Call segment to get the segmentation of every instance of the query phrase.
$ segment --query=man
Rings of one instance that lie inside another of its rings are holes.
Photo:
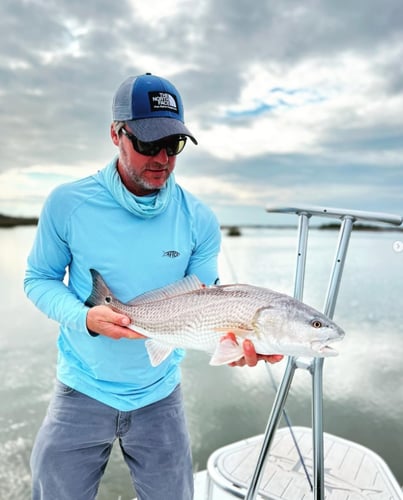
[[[220,228],[212,211],[176,183],[173,174],[177,155],[182,151],[188,137],[196,145],[196,140],[185,125],[182,101],[177,89],[167,80],[149,74],[127,78],[114,95],[111,139],[120,152],[116,158],[95,175],[55,188],[44,205],[33,247],[29,256],[25,280],[25,292],[38,308],[60,324],[57,384],[45,419],[39,432],[32,452],[33,500],[94,500],[114,441],[118,438],[140,500],[189,500],[194,496],[191,455],[180,390],[180,363],[184,353],[178,349],[157,367],[151,367],[144,345],[144,337],[127,328],[131,319],[104,306],[86,307],[85,302],[91,291],[90,268],[98,270],[120,300],[127,301],[140,294],[176,281],[189,274],[196,274],[203,283],[212,284],[217,281],[217,256],[220,244]],[[236,364],[255,365],[258,359],[251,342],[244,345],[245,358]],[[264,358],[274,363],[278,358],[269,356]]]

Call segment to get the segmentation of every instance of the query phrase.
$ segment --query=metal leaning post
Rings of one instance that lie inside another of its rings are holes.
[[[309,225],[309,221],[312,216],[328,217],[342,221],[329,283],[325,298],[324,313],[331,319],[333,318],[342,275],[353,225],[358,220],[370,222],[379,222],[398,226],[402,224],[403,216],[384,213],[300,205],[289,207],[268,207],[266,212],[297,214],[299,219],[297,258],[294,285],[294,297],[302,301],[303,296]],[[308,370],[312,377],[312,423],[313,445],[313,492],[315,500],[324,500],[325,494],[323,428],[323,358],[315,358],[308,362],[291,356],[288,360],[282,380],[278,388],[264,436],[257,464],[244,500],[255,500],[259,487],[259,483],[264,470],[264,466],[289,392],[296,369],[300,368]]]

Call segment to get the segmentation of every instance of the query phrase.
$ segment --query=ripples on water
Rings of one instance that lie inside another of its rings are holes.
[[[368,446],[385,458],[402,485],[403,473],[401,466],[403,425],[403,380],[401,360],[403,349],[403,253],[392,252],[392,244],[402,234],[353,232],[335,317],[347,334],[342,343],[336,344],[341,356],[325,361],[324,391],[325,430]],[[18,228],[10,230],[0,230],[0,280],[6,285],[0,307],[3,326],[0,341],[1,412],[0,419],[0,500],[29,500],[29,456],[33,439],[44,415],[53,385],[55,369],[57,325],[38,312],[25,298],[22,291],[22,280],[26,257],[34,232],[34,228]],[[209,367],[206,354],[191,351],[183,362],[183,385],[196,469],[204,468],[207,457],[218,446],[264,431],[275,393],[265,367],[247,368]],[[264,286],[292,294],[296,243],[296,230],[244,230],[241,238],[224,237],[224,249],[220,258],[222,284],[237,281]],[[305,301],[315,307],[322,308],[337,237],[334,231],[310,231]],[[100,488],[99,500],[129,500],[134,497],[128,473],[116,446]],[[286,406],[288,414],[295,425],[310,425],[310,376],[305,372],[297,370]],[[273,378],[278,385],[283,373],[285,362],[272,367]]]

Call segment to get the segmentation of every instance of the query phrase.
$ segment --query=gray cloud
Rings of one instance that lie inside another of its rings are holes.
[[[239,100],[253,63],[260,69],[286,72],[305,62],[314,61],[337,66],[342,55],[354,55],[369,64],[378,78],[371,91],[374,99],[400,98],[403,91],[402,57],[403,53],[403,3],[399,0],[320,1],[310,0],[303,3],[296,1],[204,0],[198,3],[182,2],[179,11],[152,24],[135,15],[128,1],[111,2],[107,0],[47,0],[17,1],[3,0],[0,5],[0,16],[3,22],[0,34],[0,150],[0,171],[33,166],[77,165],[96,160],[103,166],[114,151],[108,138],[112,94],[124,76],[150,71],[164,75],[168,73],[183,95],[188,124],[197,123],[202,130],[208,130],[216,124],[218,106],[231,106]],[[362,119],[354,108],[346,108],[346,114],[319,125],[317,154],[303,152],[286,155],[269,154],[240,159],[230,163],[199,151],[188,153],[188,159],[181,160],[181,171],[189,177],[197,176],[200,171],[237,186],[246,182],[255,183],[257,190],[267,177],[273,189],[294,184],[299,190],[309,178],[317,187],[316,198],[325,198],[325,188],[330,189],[337,201],[338,186],[347,181],[372,193],[380,185],[383,190],[403,183],[403,160],[389,159],[387,169],[368,160],[371,152],[399,152],[402,148],[403,121],[393,117]],[[228,125],[252,124],[255,117],[251,115],[226,120]],[[402,206],[395,193],[388,199],[384,196],[385,207]],[[195,163],[187,168],[187,161]]]

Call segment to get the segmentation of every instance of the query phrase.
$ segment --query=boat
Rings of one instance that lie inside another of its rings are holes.
[[[383,459],[368,448],[348,440],[324,432],[325,467],[324,494],[326,499],[349,500],[361,499],[394,500],[403,499],[403,492],[397,481]],[[278,428],[262,476],[259,489],[252,498],[279,500],[307,500],[314,497],[312,482],[308,477],[313,477],[312,449],[312,428],[294,426],[291,430],[287,427]],[[207,469],[195,474],[195,500],[227,500],[246,497],[250,480],[253,474],[264,439],[263,434],[227,445],[213,452],[208,461]],[[305,470],[294,442],[294,437],[304,458]]]
[[[389,500],[403,500],[403,490],[385,461],[370,449],[352,441],[324,432],[323,425],[323,378],[324,358],[312,359],[289,357],[269,416],[265,433],[226,445],[215,450],[208,459],[206,469],[195,473],[195,500],[229,500],[234,498],[284,500],[354,500],[358,499]],[[298,205],[289,207],[267,207],[269,213],[295,214],[299,217],[297,259],[294,286],[294,297],[303,300],[306,255],[310,219],[315,216],[332,218],[340,221],[339,237],[325,300],[324,312],[329,318],[333,318],[350,237],[355,222],[360,221],[399,226],[403,223],[403,218],[398,215],[336,208]],[[312,424],[310,428],[290,425],[280,428],[279,423],[282,416],[286,416],[284,406],[297,368],[307,370],[312,377]]]

